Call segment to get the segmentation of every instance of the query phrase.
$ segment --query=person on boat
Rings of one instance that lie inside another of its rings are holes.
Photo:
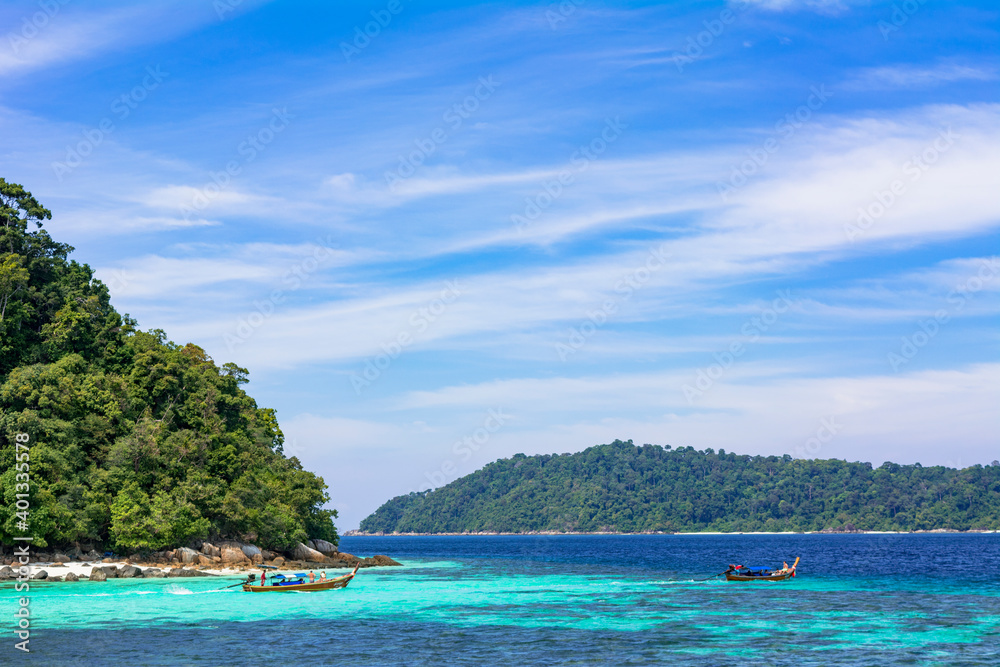
[[[327,579],[325,571],[322,571],[320,575],[320,581],[326,581]]]
[[[309,583],[314,583],[315,581],[315,576],[314,572],[310,569],[308,579],[309,577]]]
[[[260,585],[263,586],[265,585],[266,574],[266,570],[262,569]]]

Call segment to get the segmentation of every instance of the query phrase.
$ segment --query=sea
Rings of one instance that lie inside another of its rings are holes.
[[[363,569],[347,589],[313,593],[255,594],[223,588],[239,578],[142,579],[32,584],[30,592],[30,655],[16,650],[13,631],[19,594],[6,582],[0,592],[5,627],[0,663],[6,665],[545,665],[852,665],[1000,665],[1000,534],[734,534],[726,535],[595,535],[344,537],[340,549],[361,556],[387,554],[404,566]],[[797,577],[785,582],[730,583],[717,575],[731,564],[774,567],[801,557]]]

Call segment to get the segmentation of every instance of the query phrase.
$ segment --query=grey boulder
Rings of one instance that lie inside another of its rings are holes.
[[[134,565],[129,565],[122,568],[118,573],[118,578],[135,578],[143,576],[142,570]]]

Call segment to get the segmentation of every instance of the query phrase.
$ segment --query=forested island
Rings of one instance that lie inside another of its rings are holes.
[[[52,239],[41,224],[52,215],[19,185],[0,179],[0,476],[4,500],[0,506],[0,544],[10,545],[15,535],[32,535],[34,548],[79,545],[133,552],[148,552],[185,546],[195,541],[233,539],[282,552],[313,538],[336,544],[335,511],[321,508],[329,500],[323,480],[283,454],[283,437],[273,410],[261,407],[240,387],[248,381],[248,371],[229,362],[218,367],[200,346],[171,343],[162,330],[140,331],[135,320],[113,309],[107,287],[95,278],[90,267],[67,258],[74,248]],[[16,514],[16,494],[26,490],[15,469],[15,438],[20,432],[30,439],[29,525],[23,526]]]
[[[393,498],[360,523],[360,534],[422,533],[633,532],[711,532],[1000,530],[1000,463],[962,469],[886,463],[874,469],[870,463],[793,459],[789,456],[752,456],[688,447],[675,448],[618,440],[573,454],[529,456],[521,454],[489,464],[482,469],[435,490]]]

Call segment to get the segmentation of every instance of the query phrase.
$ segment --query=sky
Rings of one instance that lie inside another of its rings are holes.
[[[45,227],[110,287],[113,306],[176,342],[200,344],[217,363],[234,362],[250,370],[248,390],[261,406],[276,408],[289,453],[325,479],[343,532],[395,495],[440,486],[504,456],[578,451],[616,439],[754,454],[966,467],[1000,458],[1000,297],[1000,10],[994,2],[772,0],[652,3],[579,0],[551,3],[213,1],[124,3],[42,0],[0,3],[0,175],[29,189],[54,215]]]

